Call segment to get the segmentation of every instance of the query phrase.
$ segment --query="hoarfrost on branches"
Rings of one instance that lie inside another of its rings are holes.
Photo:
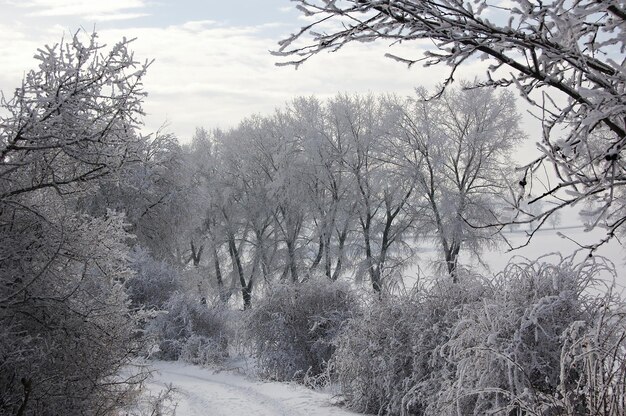
[[[38,69],[28,72],[23,82],[10,99],[2,98],[3,116],[0,120],[0,316],[0,348],[3,358],[0,364],[0,412],[18,414],[106,413],[128,399],[129,389],[140,380],[132,377],[120,381],[118,373],[136,347],[136,319],[129,311],[123,283],[133,276],[128,266],[127,227],[123,214],[104,209],[99,217],[92,217],[80,209],[80,198],[95,190],[97,180],[110,177],[132,158],[140,137],[136,133],[144,95],[141,80],[147,66],[136,62],[128,48],[129,41],[123,40],[106,52],[94,34],[83,44],[83,33],[77,33],[69,42],[43,47],[35,56],[40,63]]]
[[[397,56],[391,57],[410,65],[421,63],[427,66],[443,64],[450,66],[450,73],[443,84],[444,88],[454,81],[455,73],[472,58],[487,58],[491,63],[481,86],[516,86],[525,98],[538,109],[538,116],[543,124],[543,135],[538,139],[541,155],[520,169],[519,182],[512,202],[518,207],[523,200],[532,202],[543,199],[551,202],[550,207],[536,216],[535,226],[540,228],[557,209],[584,201],[591,203],[598,208],[592,213],[591,225],[605,227],[608,235],[602,241],[587,245],[592,250],[615,235],[625,223],[623,192],[626,168],[622,157],[626,140],[626,77],[624,55],[626,48],[626,11],[622,2],[592,0],[532,2],[517,0],[502,5],[487,1],[444,0],[426,1],[404,0],[350,0],[339,2],[331,0],[296,0],[298,7],[311,22],[296,33],[283,40],[275,54],[286,59],[279,64],[299,65],[321,51],[338,49],[353,41],[366,42],[381,40],[393,43],[430,39],[434,45],[426,50],[421,58],[413,59]],[[558,179],[544,186],[533,178],[544,164],[552,166]],[[313,41],[305,40],[309,33]]]

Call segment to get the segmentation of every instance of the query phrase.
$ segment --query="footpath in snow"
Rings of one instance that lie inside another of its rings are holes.
[[[218,371],[176,362],[153,361],[150,367],[155,371],[147,384],[148,389],[154,396],[171,384],[174,390],[174,400],[177,404],[176,409],[176,416],[240,416],[274,416],[278,415],[293,416],[345,416],[358,414],[331,404],[332,398],[330,394],[318,392],[294,384],[253,380],[244,375],[228,371]]]

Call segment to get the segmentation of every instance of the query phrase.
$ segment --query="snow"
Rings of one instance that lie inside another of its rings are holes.
[[[511,250],[503,244],[499,247],[493,248],[484,252],[481,259],[489,268],[490,273],[496,273],[504,269],[509,261],[538,260],[556,262],[560,256],[569,256],[577,252],[577,257],[581,262],[590,251],[581,249],[580,245],[587,244],[600,241],[605,235],[604,230],[597,228],[586,232],[581,225],[566,224],[555,229],[546,226],[537,232],[528,245],[523,246],[527,240],[527,235],[524,229],[504,233],[506,237],[515,249]],[[624,247],[619,239],[615,238],[598,248],[594,255],[603,257],[614,263],[617,271],[615,278],[615,288],[617,292],[626,295],[626,275],[623,271],[625,264],[625,256]],[[425,244],[417,248],[415,263],[405,271],[405,285],[411,287],[419,273],[419,268],[428,272],[427,266],[436,262],[441,257],[437,247],[433,244]],[[480,272],[486,272],[478,260],[465,251],[461,255],[460,264]],[[614,276],[606,274],[599,276],[609,287],[612,282]]]
[[[250,378],[234,369],[223,371],[203,368],[179,362],[151,361],[151,368],[155,370],[152,377],[146,384],[147,390],[154,396],[171,384],[174,389],[174,400],[178,402],[176,409],[176,416],[204,416],[208,414],[215,416],[245,415],[266,416],[323,416],[327,415],[336,416],[359,415],[333,405],[333,398],[331,394],[312,390],[300,385],[285,383],[260,381]]]

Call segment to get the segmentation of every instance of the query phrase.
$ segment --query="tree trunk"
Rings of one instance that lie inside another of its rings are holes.
[[[251,305],[251,293],[248,285],[246,282],[240,257],[233,235],[229,231],[228,236],[229,250],[233,264],[233,266],[239,278],[240,283],[244,309],[250,309]]]
[[[23,378],[22,377],[21,382],[24,388],[24,398],[20,406],[17,411],[16,415],[18,416],[22,416],[26,414],[26,410],[30,395],[32,387],[32,380],[30,379]]]
[[[456,242],[452,242],[448,250],[446,250],[445,255],[446,264],[448,272],[452,278],[453,283],[458,283],[458,272],[457,268],[458,264],[458,257],[460,250],[460,244]]]
[[[193,261],[193,265],[194,267],[198,267],[199,266],[203,250],[204,250],[204,245],[201,245],[197,250],[194,244],[193,240],[190,241],[191,251],[191,260]]]
[[[318,250],[317,254],[309,269],[309,274],[313,273],[316,270],[320,263],[322,258],[325,251],[325,247],[324,238],[323,234],[319,236]]]
[[[213,245],[213,250],[214,266],[220,300],[225,303],[226,303],[228,299],[225,292],[222,275],[220,263],[218,254],[217,249],[215,245]]]
[[[288,252],[288,260],[289,266],[292,282],[296,283],[299,282],[298,272],[297,268],[295,250],[295,242],[290,239],[286,240]]]
[[[365,221],[366,222],[361,221],[363,231],[365,247],[366,260],[371,281],[373,290],[380,294],[381,290],[380,273],[375,264],[372,253],[370,237],[370,230],[371,218],[372,217],[368,216]]]
[[[345,244],[348,234],[350,225],[350,219],[348,218],[344,221],[343,228],[341,231],[337,228],[338,236],[338,247],[337,258],[335,268],[332,274],[331,280],[336,281],[340,276],[342,269],[342,265],[344,256],[344,252]],[[354,209],[354,204],[351,208]]]
[[[346,222],[346,226],[342,232],[339,236],[339,241],[337,259],[336,263],[335,268],[332,274],[331,280],[336,281],[340,276],[342,268],[342,263],[344,255],[344,250],[345,242],[347,237],[348,227]]]

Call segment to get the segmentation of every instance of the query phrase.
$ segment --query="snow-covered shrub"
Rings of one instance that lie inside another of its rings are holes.
[[[566,258],[556,262],[547,260],[514,262],[492,280],[461,278],[459,285],[443,281],[417,291],[410,296],[372,302],[361,315],[348,321],[338,339],[333,364],[348,406],[363,412],[397,415],[587,415],[622,416],[626,409],[626,304],[617,297],[592,288],[600,272],[611,272],[611,266],[597,257],[582,263]]]
[[[619,412],[599,413],[597,407],[591,412],[592,401],[600,397],[592,385],[614,371],[615,357],[624,357],[624,320],[600,320],[597,316],[618,316],[586,292],[602,264],[591,262],[576,264],[569,258],[557,264],[538,262],[526,262],[511,264],[495,278],[493,295],[463,306],[458,321],[451,330],[450,339],[440,350],[440,355],[454,365],[455,371],[446,375],[436,401],[431,404],[427,413],[440,415],[451,414],[477,415],[490,414],[538,414],[563,415],[594,414],[620,414]],[[603,384],[599,389],[606,393],[623,387],[623,378],[620,386]],[[600,357],[613,358],[610,365],[590,365]],[[616,326],[622,335],[617,337],[607,326]]]
[[[72,414],[93,414],[126,401],[127,394],[139,380],[135,377],[113,380],[118,371],[128,364],[130,355],[136,348],[136,317],[128,308],[128,299],[121,281],[130,277],[132,273],[127,266],[126,234],[122,214],[111,213],[105,218],[93,218],[80,214],[64,214],[62,223],[46,222],[35,216],[16,212],[13,216],[13,229],[0,227],[0,247],[12,249],[12,253],[0,261],[0,406],[0,414],[49,415]],[[53,208],[64,209],[55,193],[49,192],[47,200],[49,217],[56,220]]]
[[[420,289],[409,295],[385,298],[371,302],[361,315],[349,320],[338,340],[337,350],[333,359],[333,365],[348,406],[358,411],[379,414],[422,414],[437,394],[445,374],[454,370],[439,354],[440,347],[449,340],[449,332],[459,319],[459,306],[483,297],[490,289],[482,280],[463,276],[460,284],[455,284],[446,279],[426,289]]]
[[[164,387],[164,389],[155,394],[147,389],[138,389],[135,393],[132,402],[120,408],[117,413],[110,415],[123,416],[175,416],[178,403],[175,396],[175,391],[173,385],[169,384]]]
[[[540,396],[541,409],[558,409],[567,414],[586,414],[602,416],[620,416],[626,414],[626,302],[610,292],[604,297],[598,297],[598,304],[592,308],[592,318],[587,322],[573,322],[561,336],[560,378],[555,396]]]
[[[341,282],[333,282],[322,278],[310,280],[299,284],[281,284],[272,286],[266,296],[258,301],[256,307],[248,313],[246,337],[252,348],[252,352],[257,360],[259,373],[264,377],[277,380],[303,380],[306,376],[310,378],[323,373],[334,350],[334,341],[344,321],[353,314],[357,307],[356,297],[349,286]]]
[[[228,358],[228,340],[224,335],[207,337],[207,336],[194,334],[186,340],[181,349],[180,358],[183,361],[194,364],[206,366],[213,364],[217,364],[222,362]]]
[[[182,359],[189,362],[206,365],[220,362],[228,356],[228,343],[230,331],[227,324],[227,311],[219,304],[215,306],[208,305],[195,298],[176,292],[164,305],[165,311],[154,319],[149,325],[148,330],[158,341],[158,352],[154,355],[158,358],[166,360],[173,360]]]
[[[382,409],[398,408],[401,395],[396,393],[402,389],[406,379],[410,376],[413,356],[412,347],[412,331],[420,308],[409,299],[398,299],[394,298],[375,302],[367,307],[363,314],[350,320],[338,340],[338,347],[333,361],[333,365],[339,380],[342,392],[346,398],[348,406],[360,412],[377,413]]]
[[[151,309],[161,309],[171,295],[179,288],[180,274],[178,270],[167,262],[156,260],[143,248],[138,246],[133,249],[130,256],[131,266],[135,273],[134,277],[128,280],[126,284],[133,306]]]

